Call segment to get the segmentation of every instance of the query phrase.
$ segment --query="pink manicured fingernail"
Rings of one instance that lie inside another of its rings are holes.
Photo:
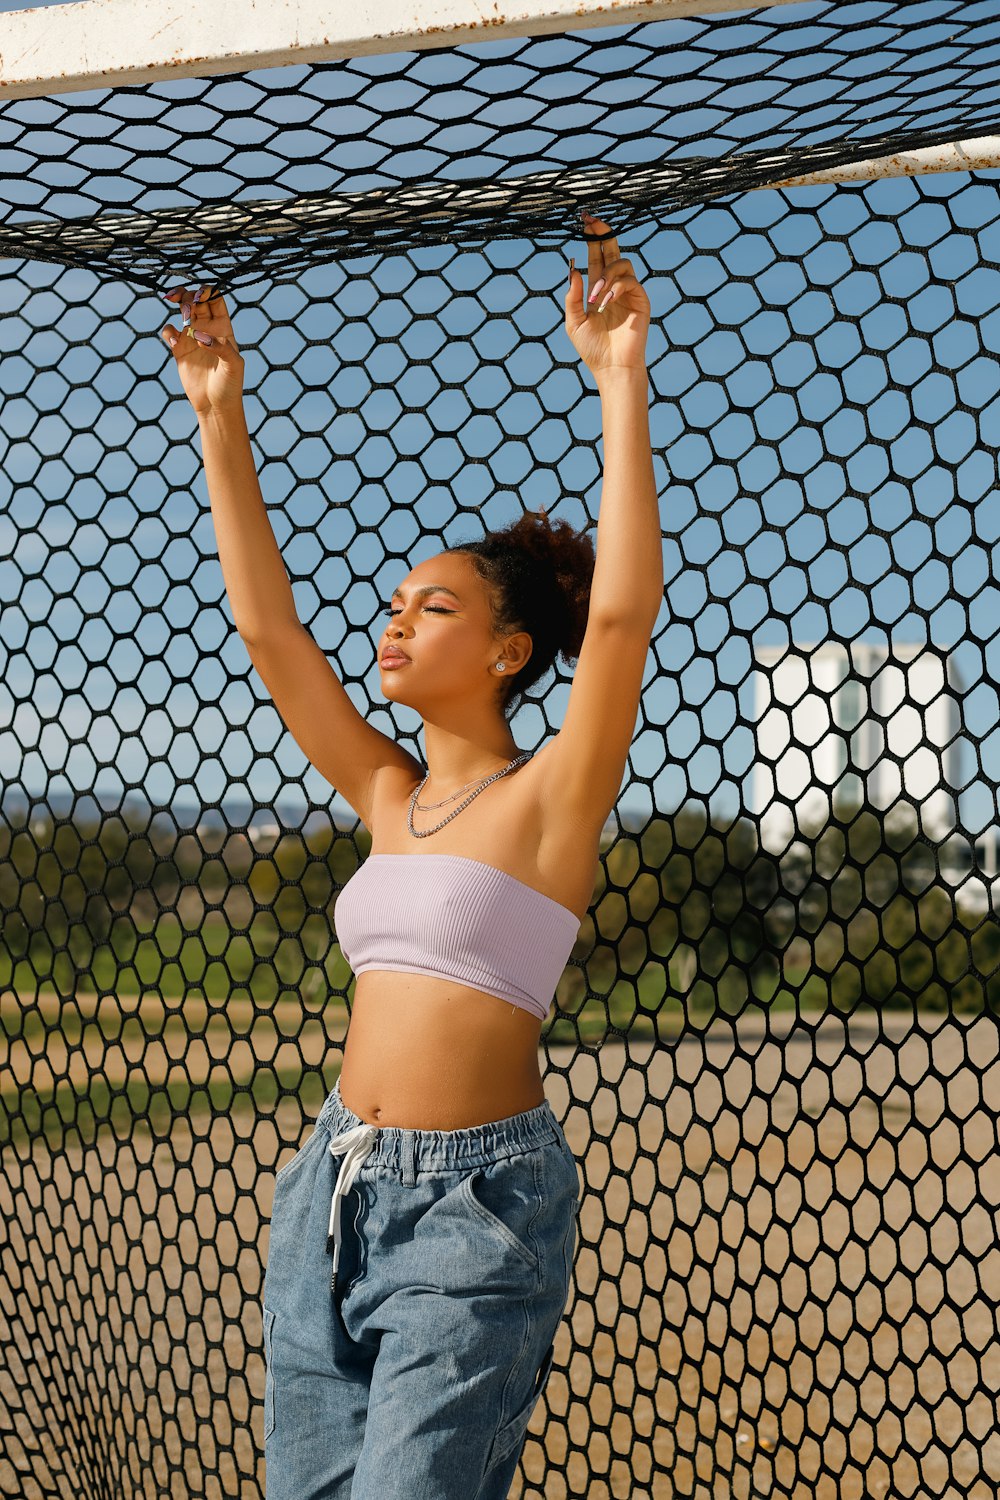
[[[606,284],[605,278],[601,277],[594,286],[588,298],[588,304],[592,303]]]
[[[206,346],[213,346],[215,343],[215,338],[202,332],[196,331],[193,336],[197,341]]]
[[[191,323],[192,317],[192,305],[189,301],[182,304],[182,327],[186,327]]]
[[[612,288],[597,309],[599,312],[603,312],[614,295],[614,289]]]
[[[168,333],[166,336],[168,343],[171,348],[174,348],[178,340],[178,336],[173,333]]]

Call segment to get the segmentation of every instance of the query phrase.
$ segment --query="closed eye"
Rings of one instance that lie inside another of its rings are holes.
[[[452,614],[456,612],[440,606],[424,606],[425,611],[446,614]],[[399,610],[387,608],[382,611],[383,615],[394,616],[402,612]]]

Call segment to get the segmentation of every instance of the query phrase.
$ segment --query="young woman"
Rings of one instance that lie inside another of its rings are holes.
[[[242,405],[243,365],[224,300],[209,288],[166,294],[183,306],[183,325],[162,330],[198,418],[222,570],[236,626],[284,721],[305,753],[372,831],[372,853],[337,898],[337,938],[358,979],[341,1074],[308,1142],[277,1175],[264,1295],[266,1494],[276,1500],[503,1500],[516,1469],[530,1415],[546,1380],[569,1288],[579,1190],[576,1164],[543,1090],[538,1061],[539,1031],[591,898],[601,832],[618,793],[636,718],[646,655],[663,591],[661,536],[648,427],[648,298],[606,224],[585,216],[589,238],[589,297],[571,260],[565,329],[600,391],[606,459],[595,555],[587,536],[529,513],[504,531],[456,545],[414,567],[393,592],[378,657],[385,697],[416,709],[423,718],[427,767],[359,715],[323,653],[300,623],[257,480]],[[576,669],[562,728],[534,753],[519,751],[508,722],[525,688],[545,675],[559,651]]]

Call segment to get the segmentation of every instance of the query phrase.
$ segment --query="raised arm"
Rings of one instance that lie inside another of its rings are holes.
[[[167,295],[186,311],[182,328],[169,325],[161,332],[174,354],[182,384],[197,414],[220,563],[235,626],[281,717],[307,757],[369,825],[375,774],[386,764],[416,770],[417,762],[400,745],[374,728],[360,715],[319,647],[297,617],[291,585],[268,518],[255,467],[243,405],[243,362],[223,297],[194,299],[194,293],[182,288]]]
[[[620,256],[617,239],[589,243],[588,301],[585,305],[583,278],[574,272],[567,298],[567,331],[594,377],[601,400],[604,453],[603,478],[597,528],[596,559],[588,615],[589,622],[633,625],[646,632],[646,646],[662,601],[664,583],[659,507],[654,475],[649,424],[649,384],[645,353],[650,312],[648,297],[635,276],[631,262]],[[598,234],[609,229],[602,221],[590,220],[588,227]]]
[[[595,566],[587,625],[561,730],[541,753],[548,761],[547,787],[561,816],[592,823],[598,832],[616,801],[634,731],[651,635],[663,596],[661,528],[653,468],[648,411],[649,385],[645,357],[650,305],[629,261],[621,257],[616,238],[589,242],[589,299],[585,304],[583,277],[572,269],[566,300],[566,331],[594,377],[601,400],[604,447],[604,473],[598,519]],[[609,225],[591,218],[585,227],[593,234],[607,234]]]

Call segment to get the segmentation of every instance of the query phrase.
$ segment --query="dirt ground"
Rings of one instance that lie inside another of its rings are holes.
[[[546,1392],[533,1416],[513,1500],[787,1497],[797,1500],[868,1500],[905,1495],[994,1500],[1000,1486],[997,1212],[1000,1208],[1000,1027],[992,1020],[886,1018],[884,1026],[829,1017],[785,1034],[721,1021],[674,1042],[543,1053],[544,1087],[580,1163],[582,1198],[574,1282]],[[0,1494],[13,1500],[53,1496],[260,1500],[263,1491],[260,1297],[274,1172],[311,1128],[290,1098],[263,1115],[242,1095],[230,1115],[178,1118],[167,1134],[102,1132],[95,1142],[4,1146],[0,1199]],[[47,1062],[54,1075],[75,1067],[73,1048]]]

